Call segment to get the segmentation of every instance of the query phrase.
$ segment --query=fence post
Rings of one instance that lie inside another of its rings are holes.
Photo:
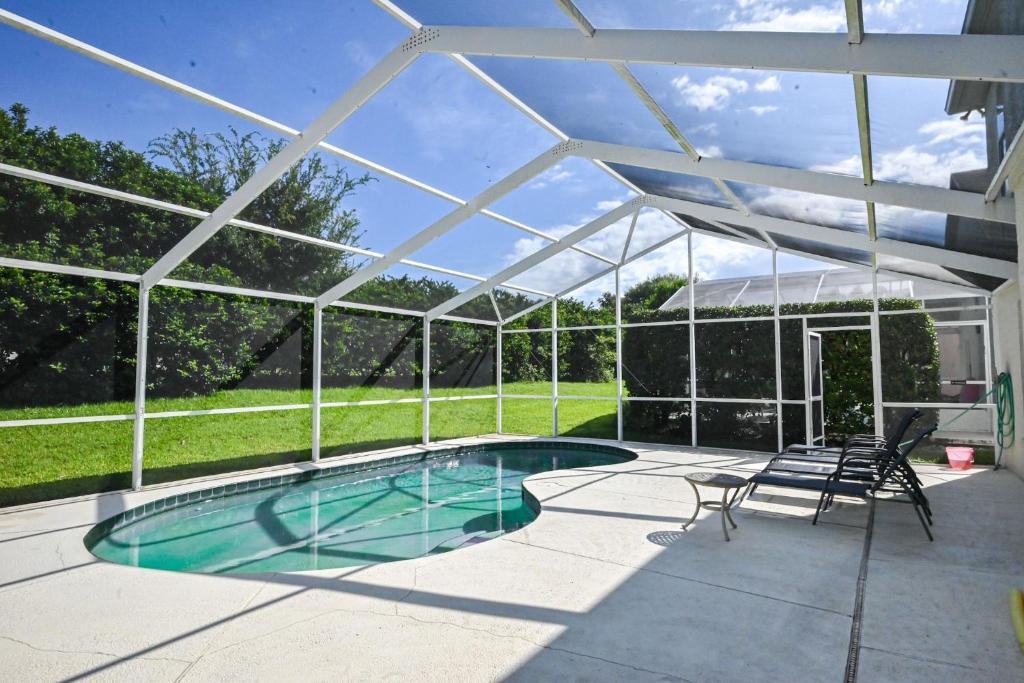
[[[552,338],[551,342],[552,404],[552,436],[557,437],[559,432],[558,417],[558,334],[557,330],[558,322],[558,313],[557,298],[552,300],[551,324],[551,330]]]
[[[615,271],[615,331],[616,365],[615,371],[617,404],[617,440],[622,441],[624,436],[623,413],[623,399],[622,350],[621,303],[621,289],[620,266],[616,266]]]
[[[320,444],[321,428],[320,424],[321,412],[321,385],[323,333],[322,328],[323,309],[319,303],[314,303],[313,338],[312,399],[312,462],[319,462],[320,456]]]
[[[496,417],[496,433],[502,434],[502,405],[503,385],[502,381],[503,363],[502,355],[503,333],[503,326],[500,322],[497,327],[496,368],[496,388],[497,392]]]
[[[430,443],[430,347],[430,335],[431,321],[424,315],[423,331],[422,370],[422,386],[423,390],[422,407],[422,443],[425,445]]]
[[[777,423],[777,452],[781,453],[784,447],[783,438],[783,409],[781,347],[780,296],[778,265],[778,249],[773,247],[772,252],[773,276],[773,312],[774,334],[775,370]]]
[[[142,486],[142,473],[144,452],[146,376],[147,371],[148,321],[149,297],[150,291],[145,284],[140,283],[139,290],[139,302],[137,324],[137,332],[135,401],[132,464],[132,490],[140,490]]]

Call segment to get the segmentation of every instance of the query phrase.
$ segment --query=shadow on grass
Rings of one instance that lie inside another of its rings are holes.
[[[617,417],[614,412],[609,414],[601,415],[581,423],[566,431],[560,431],[559,436],[583,438],[616,439],[617,431]]]
[[[143,485],[161,484],[195,478],[228,473],[238,473],[248,470],[311,461],[311,449],[298,449],[286,451],[256,454],[239,457],[143,468]],[[23,486],[0,488],[0,508],[64,498],[128,489],[131,485],[131,472],[126,470],[95,475],[42,482]],[[418,440],[392,438],[363,441],[324,449],[322,457],[327,458],[359,452],[414,445]]]

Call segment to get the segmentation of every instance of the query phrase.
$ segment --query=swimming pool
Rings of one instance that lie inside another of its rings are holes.
[[[140,567],[206,573],[248,573],[304,571],[395,561],[449,551],[496,537],[530,523],[539,513],[539,504],[522,488],[523,479],[539,472],[617,464],[636,458],[632,452],[611,446],[546,442],[493,444],[405,454],[372,463],[350,464],[196,491],[155,501],[107,519],[86,534],[85,544],[94,555],[108,561]]]

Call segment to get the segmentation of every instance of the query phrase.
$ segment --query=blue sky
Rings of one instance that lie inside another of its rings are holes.
[[[240,12],[238,3],[152,0],[142,3],[41,0],[7,0],[5,8],[294,127],[302,128],[409,32],[369,0],[248,2]],[[468,199],[557,141],[446,57],[425,55],[327,138],[333,144]],[[704,155],[860,175],[861,170],[851,80],[845,76],[638,65],[633,71]],[[26,103],[36,123],[101,139],[118,139],[138,150],[175,126],[213,132],[256,129],[248,123],[5,26],[0,26],[0,104]],[[947,81],[870,77],[869,84],[876,178],[945,186],[951,171],[984,166],[983,126],[977,114],[966,122],[943,113]],[[475,63],[570,135],[675,150],[674,142],[605,64],[481,58]],[[842,2],[746,0],[696,2],[581,0],[577,3],[597,27],[846,31]],[[562,235],[631,196],[629,190],[586,161],[566,161],[494,205],[494,209],[539,229]],[[452,204],[383,177],[352,199],[366,231],[361,245],[386,251],[452,208]],[[487,276],[547,243],[491,219],[480,216],[416,254],[417,259]],[[570,27],[552,0],[425,0],[398,3],[424,23],[505,24]],[[863,231],[863,205],[736,183],[732,187],[756,212]],[[867,31],[959,33],[967,0],[878,0],[864,3]],[[771,272],[768,252],[706,237],[694,241],[697,270],[709,278]],[[549,290],[595,271],[595,262],[572,252],[517,280]],[[685,270],[685,240],[631,268],[629,281],[657,272]],[[879,207],[881,224],[912,225],[925,235],[943,225],[944,216]],[[637,243],[651,244],[679,228],[658,212],[645,212],[638,227]],[[588,240],[586,246],[605,255],[620,254],[628,220]],[[669,179],[679,195],[720,202],[705,180],[677,176]],[[818,267],[796,257],[782,257],[784,270]],[[355,174],[364,169],[344,163]]]

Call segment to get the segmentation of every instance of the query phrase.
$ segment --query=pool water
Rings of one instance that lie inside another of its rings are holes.
[[[206,573],[247,573],[304,571],[395,561],[444,552],[490,539],[525,526],[538,515],[523,495],[522,482],[527,476],[546,471],[621,463],[634,457],[625,452],[539,448],[493,448],[382,468],[330,476],[197,501],[146,516],[86,541],[94,555],[113,562],[142,567]]]

